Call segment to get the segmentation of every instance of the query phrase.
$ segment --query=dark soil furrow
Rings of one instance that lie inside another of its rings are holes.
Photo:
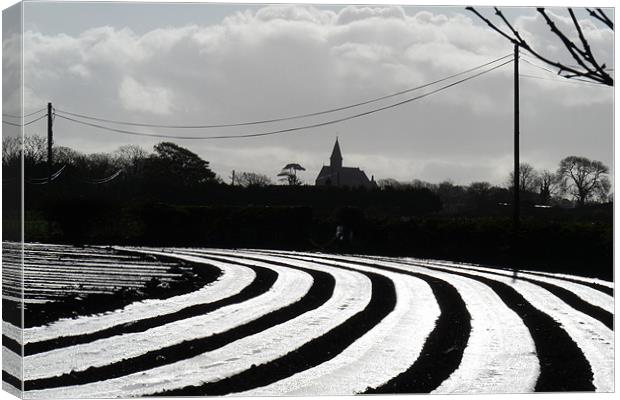
[[[225,306],[242,302],[262,294],[269,290],[277,278],[277,273],[269,269],[241,263],[231,262],[231,263],[251,268],[256,272],[256,277],[250,284],[235,295],[213,302],[190,306],[173,313],[137,320],[103,329],[92,333],[79,335],[60,337],[44,341],[25,343],[25,354],[30,355],[65,347],[86,343],[114,336],[130,333],[143,332],[149,329],[184,319],[206,314]]]
[[[3,346],[15,353],[21,356],[22,348],[22,346],[15,340],[3,334],[2,337],[2,346]]]
[[[100,367],[92,367],[85,370],[48,378],[26,381],[24,390],[34,390],[84,384],[124,376],[184,360],[221,347],[240,339],[257,333],[296,317],[306,312],[319,307],[327,301],[332,296],[335,285],[335,280],[332,275],[322,272],[288,265],[288,267],[306,272],[312,276],[313,284],[307,293],[298,301],[261,316],[254,320],[221,333],[186,341],[170,346],[148,352],[139,356],[126,359]],[[229,261],[212,257],[208,257],[214,260]]]
[[[198,386],[191,386],[162,392],[154,395],[165,396],[204,396],[221,395],[240,392],[267,385],[318,365],[335,357],[359,338],[375,326],[393,310],[396,304],[396,294],[393,282],[388,278],[379,274],[362,271],[321,262],[314,263],[336,267],[364,274],[372,281],[372,293],[370,301],[365,308],[325,334],[310,341],[298,348],[277,359],[250,368],[236,375],[213,382],[208,382]],[[242,256],[235,254],[236,258],[249,259],[277,264],[282,264],[274,261]]]
[[[7,383],[16,388],[17,389],[22,390],[22,381],[18,378],[12,375],[5,371],[2,371],[2,380]]]
[[[470,315],[462,298],[456,289],[445,281],[428,275],[370,263],[346,261],[346,262],[415,277],[424,281],[429,285],[440,308],[440,315],[437,320],[434,328],[429,335],[417,360],[405,371],[379,387],[375,388],[368,388],[365,393],[383,394],[396,393],[428,393],[436,388],[457,369],[460,363],[471,332]],[[338,258],[321,257],[322,259],[336,261],[345,261]],[[300,259],[295,257],[280,255],[282,257]],[[346,268],[333,264],[329,264],[337,267]]]
[[[517,273],[521,272],[542,277],[561,280],[586,286],[608,295],[613,296],[614,290],[613,288],[593,282],[589,282],[567,277],[554,275],[550,275],[540,272],[528,270],[529,271],[523,271],[517,270]],[[506,268],[502,268],[484,265],[480,265],[481,268],[485,268],[485,271],[477,270],[478,272],[492,272],[487,270],[500,270],[513,272],[513,270]],[[386,257],[376,257],[375,259],[392,262],[407,263],[409,262],[402,259]],[[471,270],[476,270],[472,265],[455,263],[453,267]]]
[[[491,288],[501,298],[503,302],[519,316],[527,327],[534,342],[540,365],[540,372],[535,389],[538,392],[583,391],[594,391],[592,368],[580,348],[563,328],[552,317],[536,308],[512,287],[507,284],[484,277],[463,272],[449,271],[439,268],[409,263],[411,265],[466,277],[482,282]]]
[[[613,331],[613,314],[598,306],[592,304],[584,300],[571,291],[551,283],[539,281],[535,279],[527,278],[517,274],[513,279],[525,281],[539,286],[552,293],[574,309],[583,313],[599,321]],[[462,267],[463,270],[474,271],[507,278],[512,278],[509,276],[498,272],[488,271],[482,271],[472,268]],[[403,264],[419,266],[427,266],[427,264],[417,264],[413,262],[402,261]],[[433,268],[439,268],[443,271],[445,271],[442,266],[432,267]],[[457,267],[461,270],[461,266]]]
[[[514,289],[510,285],[480,276],[462,272],[458,272],[411,262],[401,262],[401,263],[474,279],[487,285],[500,297],[502,301],[520,317],[528,329],[534,342],[541,369],[535,389],[540,392],[561,391],[595,391],[591,366],[579,347],[570,336],[552,317],[536,308]],[[344,262],[351,262],[346,259],[318,256],[313,257],[324,259],[338,259]],[[363,262],[355,262],[363,265]]]
[[[517,273],[521,272],[546,278],[555,279],[578,284],[586,286],[613,297],[614,289],[594,282],[589,282],[567,277],[554,275],[550,275],[540,272],[528,270],[529,271],[523,271],[517,270]],[[485,269],[484,271],[477,270],[479,272],[486,272],[493,273],[487,270],[500,270],[513,272],[513,270],[506,268],[502,268],[483,265],[478,266]],[[396,258],[384,257],[376,257],[376,259],[392,262],[408,263],[408,261]],[[465,264],[454,263],[454,267],[470,270],[476,270],[473,266]]]
[[[529,271],[526,273],[530,274],[548,278],[556,279],[578,284],[582,285],[587,286],[594,289],[613,297],[614,293],[614,289],[613,288],[602,285],[592,282],[586,282],[581,280],[573,279],[567,277],[551,276],[533,271]]]

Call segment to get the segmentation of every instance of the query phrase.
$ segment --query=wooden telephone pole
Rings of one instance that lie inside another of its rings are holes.
[[[515,239],[518,234],[520,219],[520,211],[519,186],[520,174],[519,169],[520,165],[519,158],[519,50],[517,44],[514,47],[514,169],[513,173],[514,191],[513,222],[515,234]]]
[[[52,149],[53,141],[53,109],[52,104],[50,101],[47,106],[47,131],[48,135],[47,137],[48,153],[47,158],[48,178],[48,182],[47,180],[48,185],[51,184],[52,177],[53,159]]]

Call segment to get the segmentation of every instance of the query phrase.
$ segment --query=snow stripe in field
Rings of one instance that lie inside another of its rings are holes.
[[[386,267],[404,273],[414,272],[446,281],[458,290],[471,316],[471,332],[460,364],[454,373],[435,390],[438,393],[490,393],[523,392],[531,391],[535,385],[539,369],[538,361],[535,355],[535,347],[528,330],[518,316],[504,304],[497,294],[485,285],[474,280],[449,274],[419,268],[415,270],[395,262],[383,262],[365,263],[363,259],[355,257],[338,257],[337,259],[364,265],[374,265],[379,268]],[[453,324],[455,318],[451,317],[440,330],[449,330],[458,328]],[[406,379],[410,384],[408,392],[420,392],[422,388],[414,386],[415,379]],[[381,389],[380,393],[396,393],[396,387],[387,385]],[[442,312],[450,313],[455,307],[451,305],[442,308]],[[433,362],[438,362],[443,354],[439,354],[433,357]],[[423,373],[439,368],[430,366],[424,369]],[[436,297],[440,300],[447,296],[443,293]],[[425,392],[436,388],[429,386]]]
[[[12,376],[15,377],[20,377],[22,374],[22,360],[20,356],[9,349],[3,345],[2,348],[2,369]]]
[[[2,382],[3,380],[2,388],[8,392],[14,395],[18,398],[22,398],[24,396],[24,392],[22,392],[20,388],[22,387],[22,383],[20,379],[14,376],[3,370],[2,373]]]
[[[440,267],[444,266],[456,268],[463,271],[477,271],[499,276],[510,277],[513,281],[517,279],[535,284],[544,288],[578,311],[582,312],[601,322],[608,328],[613,330],[613,313],[597,305],[595,305],[583,299],[583,297],[589,297],[598,303],[604,303],[609,306],[605,300],[606,298],[613,300],[604,294],[593,290],[584,286],[573,288],[578,293],[583,295],[581,297],[565,287],[566,283],[560,282],[561,287],[555,282],[551,283],[547,281],[534,278],[529,278],[520,273],[516,277],[510,273],[501,272],[497,270],[491,270],[487,269],[456,266],[444,263],[437,263],[425,261],[413,263],[417,265],[423,265],[431,267],[435,266]],[[413,262],[409,259],[405,263]],[[610,307],[613,311],[613,302]]]
[[[516,277],[518,279],[526,279],[532,283],[541,282],[548,283],[565,289],[578,296],[585,301],[610,313],[614,312],[614,298],[602,292],[584,284],[588,282],[580,282],[578,283],[552,277],[518,271]],[[425,265],[454,267],[498,274],[511,277],[514,275],[512,271],[501,269],[494,269],[475,266],[469,266],[464,267],[459,264],[432,261],[428,260],[420,260],[407,258],[402,261],[420,263]],[[611,329],[611,325],[606,325]]]
[[[97,371],[91,367],[105,367],[112,375],[130,369],[129,364],[137,366],[141,356],[193,340],[207,337],[224,332],[238,325],[246,323],[283,306],[296,302],[305,295],[312,284],[312,277],[300,270],[271,267],[278,275],[270,290],[256,297],[216,309],[206,315],[199,315],[154,327],[143,332],[131,333],[110,337],[93,342],[25,357],[24,366],[27,387],[52,387],[68,379],[44,379],[73,372],[69,382],[92,382],[105,377],[104,369]]]
[[[3,320],[2,323],[2,330],[3,336],[6,336],[12,340],[16,341],[20,343],[22,342],[22,336],[23,332],[21,328],[12,324],[12,323]]]
[[[294,318],[282,320],[278,317],[278,322],[266,320],[264,326],[257,326],[250,335],[237,336],[235,329],[224,334],[236,336],[223,346],[205,350],[190,359],[184,359],[173,364],[147,370],[143,372],[110,380],[80,386],[45,390],[31,392],[31,395],[39,398],[58,397],[95,397],[103,395],[109,396],[140,396],[172,388],[177,388],[206,381],[215,381],[246,370],[253,364],[261,364],[278,358],[315,337],[323,334],[364,307],[368,303],[372,291],[368,278],[361,274],[330,268],[309,265],[304,269],[317,271],[320,284],[312,287],[312,295],[305,298],[312,302],[295,312]],[[332,283],[325,281],[323,277],[332,277]]]
[[[91,279],[110,280],[117,280],[118,277],[131,277],[138,280],[150,279],[150,276],[145,275],[145,272],[152,272],[159,275],[164,279],[167,277],[179,277],[183,273],[173,273],[165,271],[154,271],[151,269],[147,271],[136,270],[131,268],[114,270],[114,268],[97,268],[96,270],[90,269],[86,270],[80,267],[61,268],[56,271],[46,270],[42,270],[45,266],[34,269],[26,268],[24,279],[35,282],[41,280],[49,282],[52,279],[59,281],[65,281],[72,278],[73,283],[78,283],[82,280],[76,279],[88,275]],[[17,276],[9,273],[8,277]],[[78,277],[75,273],[79,273]]]
[[[589,278],[576,275],[571,275],[559,273],[550,273],[538,271],[525,270],[522,272],[525,272],[538,275],[547,276],[570,281],[577,281],[585,283],[591,283],[595,285],[602,286],[613,290],[614,286],[614,282],[612,282],[596,278]],[[607,294],[612,294],[611,292]]]
[[[610,296],[613,296],[614,283],[596,278],[590,278],[577,275],[572,275],[560,273],[553,273],[540,271],[526,270],[518,270],[518,274],[526,273],[532,275],[547,277],[574,283],[584,285],[604,293]],[[506,268],[483,266],[476,264],[462,262],[458,262],[442,260],[408,258],[400,258],[376,256],[359,255],[362,257],[377,259],[384,259],[388,261],[410,260],[417,262],[429,262],[443,264],[456,267],[465,268],[478,268],[482,270],[501,272],[512,274],[512,269]]]
[[[457,368],[461,360],[470,332],[470,316],[462,299],[454,287],[442,280],[427,275],[380,266],[355,260],[355,266],[365,265],[389,271],[411,275],[423,280],[429,284],[440,307],[441,313],[435,327],[427,339],[419,357],[410,365],[408,369],[377,388],[370,388],[365,393],[410,393],[429,392],[435,388]],[[339,265],[342,269],[348,260],[331,257],[315,257],[310,258],[315,262],[333,261],[328,265]],[[289,255],[281,255],[281,257],[300,258]]]
[[[197,385],[191,385],[173,390],[166,390],[160,394],[167,395],[220,395],[243,391],[273,383],[330,360],[334,358],[370,329],[378,324],[394,309],[396,302],[396,294],[393,282],[385,276],[370,272],[358,271],[370,279],[372,285],[370,300],[364,309],[345,319],[343,315],[349,310],[336,311],[336,315],[329,317],[331,323],[339,323],[330,330],[304,343],[299,347],[278,358],[217,381],[207,382]],[[313,262],[309,265],[331,266],[326,263]],[[235,256],[249,260],[256,258],[238,255]],[[349,271],[356,271],[345,267],[337,267]],[[270,261],[275,264],[279,261]],[[299,328],[306,329],[303,325]]]
[[[112,258],[108,261],[97,260],[93,261],[86,259],[81,259],[77,258],[69,260],[69,259],[48,258],[40,259],[40,262],[36,262],[38,258],[31,257],[27,253],[24,258],[24,263],[12,264],[10,270],[14,270],[22,265],[26,268],[39,268],[43,266],[48,269],[55,270],[66,268],[78,268],[85,267],[87,271],[99,268],[108,268],[124,270],[127,269],[134,269],[138,270],[142,269],[167,270],[175,264],[160,262],[155,262],[149,263],[141,260],[137,260],[130,261],[122,259],[117,260]]]
[[[429,334],[433,329],[435,321],[439,315],[439,307],[428,284],[422,280],[409,276],[405,276],[356,265],[355,269],[381,273],[392,280],[396,288],[397,300],[395,309],[387,317],[357,340],[336,357],[317,366],[266,386],[254,389],[240,394],[253,396],[276,395],[338,395],[362,393],[368,386],[377,386],[387,381],[394,376],[404,372],[419,355]],[[270,257],[261,254],[261,258]]]
[[[257,294],[253,289],[258,284],[254,270],[245,266],[229,263],[214,262],[209,264],[221,269],[222,274],[218,280],[194,292],[162,300],[150,299],[130,304],[122,309],[100,315],[60,320],[47,326],[25,329],[26,356],[57,348],[84,343],[117,335],[144,330],[173,321],[203,314],[221,306],[238,302]],[[196,263],[204,263],[204,260],[196,257],[178,255],[179,259]],[[269,287],[265,286],[264,290],[260,289],[260,294]],[[244,295],[244,291],[249,293]]]
[[[597,391],[613,391],[613,354],[614,343],[613,332],[598,321],[589,316],[574,309],[545,289],[529,282],[518,281],[512,282],[510,278],[473,271],[467,271],[467,275],[477,276],[488,281],[495,281],[502,284],[506,287],[511,287],[526,301],[536,309],[553,319],[566,332],[582,354],[591,368],[594,386]],[[571,356],[571,345],[561,345],[562,339],[561,334],[551,333],[546,334],[553,339],[543,346],[537,346],[539,358],[544,357],[541,361],[541,376],[545,371],[546,362],[542,351],[553,351],[553,346],[557,347],[555,355],[549,354],[549,360],[553,363],[555,359],[555,366],[548,372],[554,374],[561,373],[567,375],[563,377],[539,379],[536,390],[549,391],[572,390],[589,390],[587,386],[576,387],[572,386],[580,383],[580,379],[571,378],[571,374],[583,374],[584,368],[578,368],[579,362],[579,355]],[[431,267],[463,274],[463,269],[449,267]],[[533,332],[533,336],[536,343],[536,336]],[[564,365],[560,362],[564,359]]]

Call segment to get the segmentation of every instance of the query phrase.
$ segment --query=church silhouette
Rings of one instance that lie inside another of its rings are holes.
[[[370,181],[364,171],[357,167],[343,167],[343,158],[337,137],[330,159],[330,166],[323,166],[315,182],[315,186],[325,186],[348,187],[355,188],[360,187],[369,188],[373,188],[377,187],[373,177]]]

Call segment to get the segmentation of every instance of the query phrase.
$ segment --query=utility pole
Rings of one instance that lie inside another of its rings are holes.
[[[48,150],[47,163],[48,175],[47,182],[48,201],[52,200],[51,199],[51,193],[52,187],[51,183],[52,179],[52,169],[53,157],[52,153],[53,137],[53,109],[52,104],[50,101],[47,106],[47,127],[48,133],[47,140]],[[51,240],[52,232],[52,223],[48,218],[47,225],[48,240]]]
[[[53,110],[52,104],[50,101],[47,106],[47,128],[48,134],[47,138],[48,152],[47,160],[48,174],[48,182],[47,180],[48,185],[51,184],[52,174],[52,169],[53,157],[52,153],[53,137],[53,114],[52,116]]]
[[[232,179],[231,186],[234,186],[235,184],[235,170],[232,170]]]
[[[520,215],[519,184],[520,177],[519,166],[520,162],[519,161],[519,49],[516,44],[514,47],[514,171],[513,173],[514,189],[513,223],[516,237],[518,235]]]

